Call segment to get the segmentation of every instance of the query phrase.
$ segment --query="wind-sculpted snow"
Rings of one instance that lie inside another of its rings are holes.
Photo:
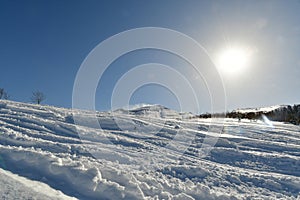
[[[300,126],[275,122],[270,126],[260,121],[255,121],[228,119],[213,122],[209,119],[203,119],[189,118],[190,114],[177,113],[161,106],[153,106],[137,107],[129,111],[123,110],[96,113],[101,129],[87,126],[75,125],[72,115],[75,112],[88,122],[92,112],[36,105],[6,101],[0,101],[0,168],[0,198],[5,199],[67,199],[72,197],[79,199],[209,199],[300,199]],[[201,156],[207,147],[203,143],[206,137],[219,137],[216,143],[206,156]],[[221,136],[213,132],[210,126],[224,126]],[[42,191],[32,189],[40,186]]]

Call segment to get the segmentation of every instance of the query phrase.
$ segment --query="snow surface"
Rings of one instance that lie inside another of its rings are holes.
[[[58,200],[76,200],[76,198],[72,198],[65,195],[61,192],[53,189],[51,188],[47,185],[43,183],[36,181],[29,180],[25,178],[11,173],[0,168],[0,185],[1,191],[0,198],[3,199],[7,200],[24,199],[29,199]]]
[[[89,111],[83,111],[13,102],[9,101],[0,101],[0,169],[0,198],[5,199],[67,199],[72,197],[80,199],[226,199],[300,199],[300,127],[294,125],[274,122],[272,127],[260,121],[255,122],[247,120],[223,119],[218,120],[204,119],[189,119],[189,114],[178,113],[158,105],[152,106],[135,107],[129,111],[123,110],[118,110],[114,112],[100,112],[96,114],[102,129],[74,124],[73,114],[79,115],[88,122],[93,113]],[[200,156],[207,147],[202,145],[205,138],[220,136],[213,149],[205,156]],[[209,126],[224,126],[221,136],[214,132]],[[178,134],[180,139],[175,143],[174,139]]]

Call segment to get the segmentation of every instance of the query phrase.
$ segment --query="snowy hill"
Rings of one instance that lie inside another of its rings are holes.
[[[184,115],[160,106],[145,106],[133,108],[128,111],[124,110],[118,110],[114,112],[100,112],[96,113],[101,129],[88,126],[76,125],[72,116],[74,112],[69,109],[60,108],[7,101],[0,101],[0,168],[0,198],[7,199],[150,199],[300,199],[300,126],[278,122],[273,122],[273,128],[261,121],[253,122],[248,120],[224,119],[213,120],[209,119],[190,119]],[[203,156],[200,155],[207,148],[204,144],[205,138],[215,139],[219,136],[213,149]],[[93,112],[76,110],[75,112],[88,122]],[[218,135],[215,128],[224,126],[222,134]]]
[[[186,118],[193,116],[191,113],[186,113],[184,112],[180,113],[165,107],[160,105],[153,105],[145,104],[141,104],[139,105],[135,105],[131,107],[128,109],[121,109],[114,111],[118,113],[119,113],[135,115],[140,115],[152,117],[169,118],[175,118],[179,119]]]

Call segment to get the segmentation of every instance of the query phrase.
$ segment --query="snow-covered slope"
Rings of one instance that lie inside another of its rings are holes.
[[[80,199],[234,199],[300,199],[300,127],[294,125],[274,122],[272,127],[261,122],[251,122],[247,120],[238,121],[234,119],[211,121],[211,119],[188,119],[183,115],[159,106],[138,108],[132,109],[128,112],[120,110],[107,113],[96,113],[102,129],[76,125],[72,116],[72,111],[68,109],[5,101],[0,101],[0,184],[0,198],[5,199],[30,199],[29,196],[36,196],[32,199],[66,199],[72,197]],[[222,133],[215,146],[207,156],[199,156],[206,147],[201,145],[207,136],[215,137],[213,130],[210,126],[224,126]],[[88,122],[91,112],[78,110],[74,111]],[[177,143],[172,143],[178,135],[184,138]],[[32,189],[40,187],[47,193]],[[184,152],[179,148],[188,147]]]

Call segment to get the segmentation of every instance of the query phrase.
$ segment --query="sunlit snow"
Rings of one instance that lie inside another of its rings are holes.
[[[102,130],[75,125],[72,116],[72,110],[68,109],[20,103],[9,101],[0,101],[0,168],[0,198],[7,199],[65,199],[73,198],[82,199],[217,199],[300,199],[300,126],[278,122],[272,122],[272,128],[267,122],[231,119],[227,119],[223,122],[213,122],[209,119],[189,118],[190,115],[180,114],[158,105],[154,107],[150,105],[135,108],[127,113],[122,110],[115,111],[115,115],[110,112],[102,112],[97,114]],[[199,156],[204,149],[202,145],[203,139],[208,136],[213,137],[220,136],[213,149],[204,157]],[[172,140],[176,134],[180,134],[185,140],[180,140],[179,146],[172,146],[165,148]],[[126,130],[118,128],[112,116],[118,116],[124,124],[129,123]],[[219,126],[225,126],[221,135],[208,131],[210,125]],[[78,111],[77,112],[88,119],[89,111]],[[180,145],[188,147],[185,152],[178,151]],[[152,127],[161,127],[154,134]],[[83,136],[79,137],[77,130]],[[108,139],[109,143],[104,138]]]

